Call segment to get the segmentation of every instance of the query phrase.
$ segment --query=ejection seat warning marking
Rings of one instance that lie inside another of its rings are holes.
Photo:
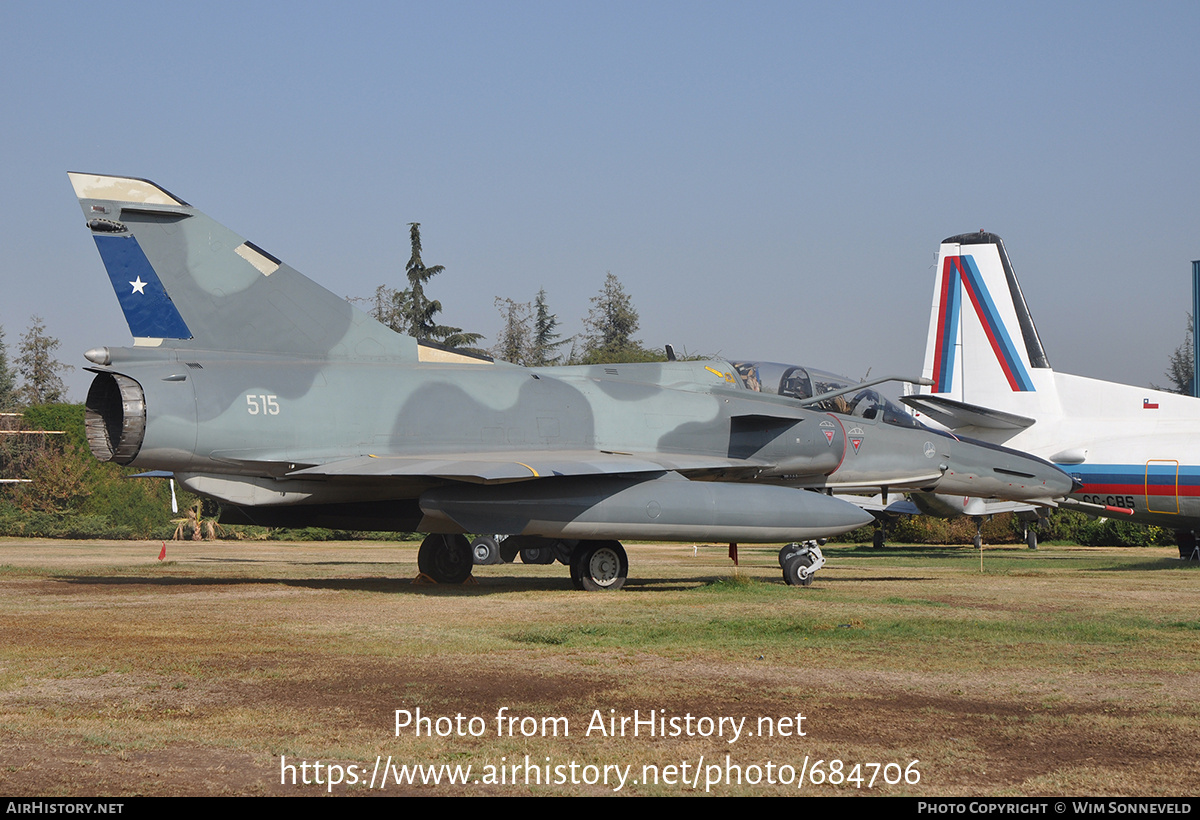
[[[731,373],[725,373],[705,365],[705,369],[722,379],[728,383],[732,384],[734,383],[734,379]]]

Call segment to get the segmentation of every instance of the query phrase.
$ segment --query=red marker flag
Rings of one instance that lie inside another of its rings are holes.
[[[158,557],[160,561],[164,560],[166,555],[166,548],[165,541],[163,541],[161,550]]]
[[[729,545],[729,557],[733,562],[735,566],[738,566],[738,551],[737,544],[732,541]]]

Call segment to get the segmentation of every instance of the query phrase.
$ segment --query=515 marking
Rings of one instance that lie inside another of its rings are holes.
[[[281,410],[277,401],[277,396],[264,394],[256,395],[251,394],[246,396],[248,406],[247,410],[249,415],[278,415]]]

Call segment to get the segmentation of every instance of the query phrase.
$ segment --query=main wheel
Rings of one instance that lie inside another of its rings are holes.
[[[477,565],[487,565],[499,563],[501,560],[498,541],[492,536],[479,536],[471,544],[473,563]]]
[[[628,571],[628,561],[626,552],[620,542],[614,541],[581,541],[572,554],[570,564],[572,581],[577,589],[589,591],[616,590],[621,588],[627,579]]]
[[[434,534],[427,535],[418,551],[418,565],[420,572],[428,576],[440,584],[461,584],[471,575],[473,560],[471,547],[465,536],[460,534]]]
[[[810,554],[792,554],[783,565],[783,575],[785,582],[789,585],[811,586],[815,575],[803,572],[814,563]]]

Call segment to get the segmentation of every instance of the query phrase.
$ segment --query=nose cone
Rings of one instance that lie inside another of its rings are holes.
[[[819,522],[819,526],[829,531],[831,535],[841,534],[874,523],[874,516],[851,502],[815,493],[804,493],[818,503],[812,513],[814,523]],[[832,505],[828,502],[839,502]]]
[[[1001,496],[1016,500],[1039,498],[1056,498],[1068,495],[1079,488],[1079,483],[1064,471],[1053,464],[1037,457],[1010,450],[1004,464],[993,466],[993,472],[1001,486],[998,492]]]

